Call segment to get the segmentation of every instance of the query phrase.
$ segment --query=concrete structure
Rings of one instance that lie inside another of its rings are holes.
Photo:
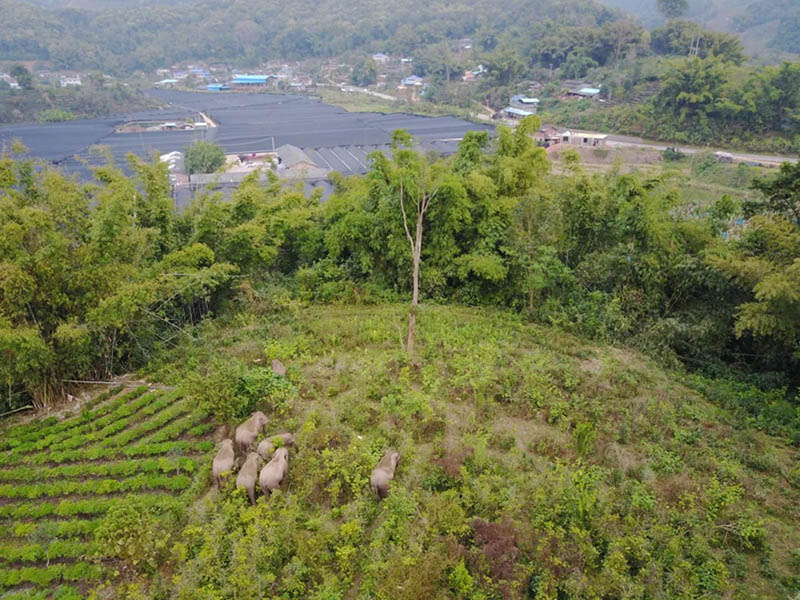
[[[604,147],[608,136],[606,134],[572,131],[566,131],[561,136],[561,143],[582,147]]]
[[[161,162],[165,162],[168,166],[169,173],[185,173],[185,157],[183,153],[179,151],[174,151],[162,155],[159,157]]]
[[[82,84],[81,79],[79,75],[69,76],[71,75],[64,75],[60,77],[60,85],[62,88],[71,87],[80,87]]]
[[[551,125],[547,125],[539,129],[534,135],[534,139],[544,144],[545,147],[549,147],[553,145],[561,143],[562,137],[564,130]]]
[[[323,168],[317,165],[304,151],[297,147],[289,144],[284,144],[276,149],[276,153],[278,158],[278,174],[283,177],[302,178],[319,178],[327,176],[329,170]]]

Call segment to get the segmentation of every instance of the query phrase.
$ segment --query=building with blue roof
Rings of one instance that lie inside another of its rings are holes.
[[[268,85],[270,76],[268,75],[235,74],[231,84],[237,86],[264,86]]]

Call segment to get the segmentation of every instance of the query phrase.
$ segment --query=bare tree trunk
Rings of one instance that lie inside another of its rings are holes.
[[[407,345],[407,351],[410,356],[413,355],[415,341],[416,325],[416,308],[419,303],[419,275],[421,256],[421,252],[423,228],[423,215],[422,211],[418,211],[418,215],[416,227],[414,244],[412,246],[412,261],[413,265],[412,278],[412,301],[409,316],[409,321]]]

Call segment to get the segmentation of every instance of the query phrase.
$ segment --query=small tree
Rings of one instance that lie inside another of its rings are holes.
[[[15,64],[10,70],[10,75],[15,78],[17,82],[22,89],[29,90],[33,89],[34,85],[32,74],[30,72],[26,67],[20,64]]]
[[[419,304],[419,283],[423,244],[423,233],[428,211],[433,203],[455,195],[463,196],[465,192],[456,174],[448,167],[440,163],[430,164],[427,159],[412,149],[413,139],[406,130],[395,130],[392,136],[392,149],[393,157],[391,161],[379,152],[374,154],[374,171],[397,198],[402,218],[404,232],[410,246],[412,263],[412,299],[409,317],[407,351],[410,356],[414,350],[416,326],[416,309]]]
[[[225,164],[226,157],[223,149],[217,143],[206,141],[196,141],[194,144],[185,148],[185,165],[189,174],[202,173],[211,173],[217,171],[221,166]]]
[[[378,74],[377,68],[373,59],[367,58],[361,64],[354,66],[351,76],[351,82],[356,85],[361,86],[367,86],[377,82]]]

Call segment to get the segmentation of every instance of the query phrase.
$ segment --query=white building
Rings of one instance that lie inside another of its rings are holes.
[[[82,84],[81,79],[79,75],[69,76],[71,75],[65,75],[60,77],[60,85],[62,88],[71,87],[80,87]]]

